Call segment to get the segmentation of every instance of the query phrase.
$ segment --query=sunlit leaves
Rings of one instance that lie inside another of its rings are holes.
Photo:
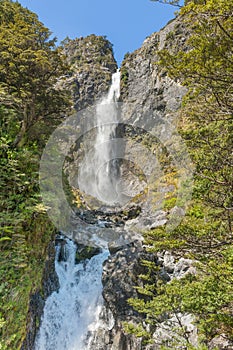
[[[188,147],[190,154],[195,165],[193,196],[190,206],[182,223],[172,232],[167,233],[164,226],[145,233],[145,241],[150,252],[157,253],[162,250],[169,250],[176,258],[187,257],[195,261],[197,271],[195,275],[190,274],[178,280],[174,279],[166,284],[161,278],[161,273],[155,268],[150,267],[147,276],[143,279],[146,286],[140,288],[140,293],[146,295],[149,300],[141,298],[130,300],[131,305],[146,317],[145,325],[153,325],[147,337],[153,337],[153,331],[160,326],[161,320],[168,319],[173,315],[189,313],[193,315],[199,332],[200,342],[200,348],[205,348],[205,344],[217,335],[224,333],[225,337],[232,340],[233,282],[232,227],[233,180],[232,176],[233,158],[233,35],[233,1],[221,0],[191,0],[180,10],[180,19],[185,23],[188,39],[185,45],[175,46],[169,41],[169,49],[160,50],[161,68],[169,74],[173,79],[177,80],[187,87],[188,92],[183,101],[183,105],[180,111],[179,130]],[[181,330],[178,336],[185,338],[185,332]],[[172,349],[177,346],[171,343],[168,348]],[[187,349],[195,348],[187,344]],[[167,41],[172,40],[167,36]],[[136,335],[138,330],[134,329]]]
[[[21,129],[15,141],[15,146],[19,143],[32,126],[34,126],[37,122],[49,117],[55,117],[69,106],[69,98],[67,92],[56,89],[57,80],[66,73],[67,67],[64,57],[59,49],[55,45],[56,39],[50,39],[51,32],[40,22],[35,14],[24,8],[19,3],[15,3],[8,0],[0,0],[0,49],[1,53],[0,64],[0,103],[15,109],[17,112],[18,121],[21,121]]]

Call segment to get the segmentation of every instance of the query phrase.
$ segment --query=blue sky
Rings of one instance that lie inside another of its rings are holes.
[[[68,35],[71,39],[82,36],[86,36],[90,34],[102,35],[106,35],[113,45],[115,56],[119,65],[122,60],[126,52],[131,52],[140,47],[145,38],[152,33],[162,28],[170,19],[174,17],[175,8],[168,5],[164,5],[148,0],[120,0],[116,1],[108,0],[21,0],[18,1],[25,7],[27,7],[38,15],[40,20],[47,26],[60,41]]]

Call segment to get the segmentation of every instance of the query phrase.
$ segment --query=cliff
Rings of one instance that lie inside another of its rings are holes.
[[[168,23],[161,31],[154,33],[145,40],[141,48],[126,56],[122,63],[121,70],[121,98],[127,109],[124,115],[125,119],[133,124],[137,119],[137,122],[143,128],[147,127],[151,130],[162,118],[172,118],[172,113],[176,112],[180,106],[182,98],[185,92],[185,88],[175,81],[169,78],[163,69],[158,65],[159,59],[158,53],[161,49],[166,48],[171,51],[183,48],[187,39],[188,33],[184,25],[180,19],[176,18]]]
[[[117,65],[113,53],[113,49],[112,45],[105,37],[92,34],[84,38],[83,37],[72,40],[66,39],[63,44],[64,45],[63,50],[67,57],[67,60],[70,66],[70,71],[67,75],[65,80],[64,87],[72,92],[72,97],[74,108],[77,111],[86,108],[102,97],[108,90],[111,80],[112,75],[117,69]]]
[[[177,82],[170,79],[158,65],[158,50],[166,46],[174,46],[173,34],[176,38],[177,42],[183,43],[186,35],[181,22],[177,19],[172,21],[159,32],[153,34],[145,40],[141,48],[126,56],[121,66],[121,92],[120,101],[124,118],[123,123],[119,128],[118,133],[123,137],[128,138],[130,142],[142,136],[142,131],[146,131],[144,138],[148,139],[147,133],[162,125],[166,121],[173,123],[181,103],[182,98],[186,90]],[[128,303],[128,299],[139,295],[134,285],[144,285],[139,275],[144,273],[145,269],[141,264],[141,259],[150,260],[161,266],[157,258],[152,254],[148,254],[140,242],[136,242],[119,248],[111,248],[111,255],[104,265],[103,282],[103,296],[105,301],[102,313],[102,321],[106,324],[106,328],[97,331],[92,341],[91,348],[96,349],[115,350],[152,349],[151,345],[143,345],[142,339],[126,333],[123,327],[123,322],[138,322],[145,316],[136,312]],[[105,38],[92,35],[82,39],[68,40],[64,43],[64,50],[71,68],[65,79],[64,87],[72,92],[74,107],[77,112],[96,103],[107,91],[111,82],[112,73],[116,71],[117,66],[113,56],[112,46]],[[154,225],[155,227],[167,222],[167,212],[154,210],[152,217],[148,216],[147,205],[140,218],[136,216],[131,217],[129,208],[136,201],[132,195],[133,199],[128,209],[126,205],[123,217],[119,218],[126,229],[141,230]],[[136,175],[136,179],[132,187],[130,181],[132,174],[130,165],[122,163],[122,170],[126,184],[130,191],[137,193],[137,187],[140,182],[140,173]],[[75,155],[79,147],[79,143],[70,151],[69,160],[65,165],[65,170],[68,174],[76,171],[79,159]],[[34,323],[27,337],[28,346],[21,349],[32,349],[32,340],[36,333]],[[97,213],[91,211],[87,214],[89,222],[95,222]],[[36,308],[34,303],[29,312],[29,318],[33,319]],[[165,278],[171,279],[164,266],[160,268],[164,270]],[[142,209],[144,205],[144,198],[137,203]],[[148,172],[152,170],[153,164],[148,164]],[[114,227],[115,218],[109,222]],[[171,191],[167,183],[166,192]],[[102,214],[101,219],[109,219]],[[135,145],[131,147],[133,153]],[[134,130],[133,125],[138,126]]]
[[[137,155],[137,143],[143,144],[149,153],[157,156],[158,163],[153,163],[153,158],[145,156],[140,164],[145,165],[146,173],[151,174],[155,167],[157,172],[149,187],[150,197],[144,190],[146,179],[137,168],[137,161],[134,165],[123,161],[120,167],[126,189],[131,196],[129,203],[122,209],[120,215],[91,210],[81,211],[86,223],[97,225],[101,220],[117,233],[123,227],[122,232],[139,232],[165,226],[173,216],[183,217],[184,213],[182,206],[176,205],[177,187],[179,172],[184,172],[185,164],[172,161],[168,151],[171,144],[176,142],[177,113],[186,90],[177,79],[171,79],[159,63],[159,51],[164,48],[175,54],[179,50],[188,50],[186,43],[189,33],[179,16],[167,24],[161,31],[154,33],[144,41],[142,47],[125,57],[121,67],[121,90],[120,103],[123,117],[117,131],[118,135],[128,140],[129,148],[125,147],[126,157],[132,154]],[[177,349],[185,349],[188,342],[194,347],[198,346],[198,332],[191,313],[163,316],[156,325],[151,326],[154,344],[143,343],[143,336],[136,338],[133,334],[128,334],[123,324],[125,322],[136,324],[145,320],[146,314],[138,312],[128,303],[128,299],[140,297],[146,301],[148,297],[140,295],[140,289],[145,285],[142,276],[147,270],[141,261],[146,260],[155,265],[162,281],[167,282],[189,275],[196,276],[195,261],[183,257],[178,252],[176,258],[167,250],[157,254],[149,253],[141,241],[134,241],[126,244],[110,247],[110,256],[105,263],[102,277],[104,304],[101,315],[102,326],[95,333],[89,348],[99,350],[154,350],[161,349],[165,342],[171,348],[173,338],[177,336],[173,331],[185,333],[185,339],[178,337]],[[74,108],[78,111],[92,105],[102,97],[109,88],[112,73],[116,71],[116,63],[114,59],[111,46],[105,38],[93,36],[65,42],[64,49],[72,68],[66,79],[65,86],[73,92]],[[74,173],[80,158],[75,156],[80,144],[76,143],[70,154],[69,160],[65,165],[65,171]],[[231,349],[231,342],[220,337],[207,343],[208,348]],[[128,215],[134,204],[137,208],[135,216]],[[144,192],[145,196],[138,197],[139,191]]]
[[[121,67],[121,94],[120,99],[122,111],[122,122],[118,131],[120,136],[127,139],[129,143],[129,154],[137,154],[138,143],[144,144],[151,153],[156,151],[150,147],[154,140],[153,131],[156,130],[156,139],[162,138],[157,142],[156,153],[164,146],[162,133],[166,132],[163,127],[165,123],[176,125],[176,113],[180,107],[182,99],[186,90],[180,83],[169,78],[162,68],[158,64],[159,57],[158,51],[165,47],[171,50],[176,50],[184,45],[188,35],[181,20],[177,18],[168,23],[161,31],[154,33],[145,40],[142,47],[132,53],[126,55]],[[152,261],[157,265],[163,275],[164,280],[169,281],[174,276],[178,277],[183,275],[184,271],[191,271],[192,261],[177,261],[177,267],[169,265],[168,261],[162,254],[160,259],[155,255],[146,252],[146,247],[142,246],[140,242],[135,242],[128,246],[124,246],[116,252],[113,251],[110,257],[104,266],[103,281],[103,294],[105,302],[105,311],[103,317],[105,321],[111,314],[114,320],[111,324],[111,330],[97,333],[92,345],[93,349],[121,350],[150,349],[160,349],[161,339],[155,339],[154,345],[146,345],[141,338],[137,338],[131,334],[127,334],[123,326],[124,321],[136,324],[138,320],[142,321],[145,315],[137,313],[128,303],[128,298],[139,298],[140,294],[135,287],[145,285],[140,275],[145,273],[146,269],[142,264],[142,260]],[[150,203],[143,197],[136,203],[142,208],[141,216],[125,221],[126,229],[143,230],[164,225],[168,219],[168,210],[160,210],[160,206],[152,208]],[[132,184],[132,174],[135,169],[127,164],[122,164],[122,172],[128,192],[134,193],[141,185],[140,171],[136,178]],[[197,342],[196,328],[191,325],[191,320],[183,319],[183,326],[190,330],[189,337],[194,346]],[[152,172],[155,164],[149,162],[143,157],[144,168],[148,173]],[[160,185],[164,194],[171,192],[171,183],[166,182]],[[163,340],[171,335],[163,334]],[[140,161],[136,158],[134,166]],[[132,194],[132,203],[136,200]],[[170,133],[171,129],[166,131]],[[104,347],[101,341],[105,343]]]

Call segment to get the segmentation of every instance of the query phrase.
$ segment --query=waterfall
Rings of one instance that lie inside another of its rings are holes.
[[[118,119],[117,101],[120,95],[120,71],[118,70],[112,77],[112,83],[108,93],[96,106],[96,118],[97,122],[96,129],[96,135],[93,149],[85,154],[85,158],[81,164],[79,170],[79,175],[78,179],[79,187],[81,191],[96,198],[104,204],[113,205],[118,202],[118,194],[116,189],[118,173],[117,166],[117,161],[115,156],[116,152],[114,143],[110,141],[116,137],[116,130]]]
[[[35,343],[35,350],[88,350],[92,348],[92,337],[95,337],[98,330],[106,326],[101,319],[101,311],[103,310],[102,283],[102,267],[109,254],[109,250],[104,250],[99,254],[92,257],[91,259],[82,261],[78,264],[75,263],[77,246],[73,241],[63,238],[63,247],[60,243],[56,248],[56,256],[55,267],[59,280],[60,287],[58,292],[53,292],[46,301],[41,324]],[[96,106],[96,118],[97,122],[92,150],[86,154],[84,159],[81,163],[78,177],[79,187],[83,192],[96,198],[103,203],[111,205],[117,203],[118,195],[116,188],[118,175],[117,170],[116,150],[114,148],[114,142],[110,142],[116,137],[117,118],[118,112],[116,103],[120,94],[120,73],[118,70],[112,77],[112,83],[108,93]],[[97,228],[101,231],[101,225]]]
[[[65,255],[63,252],[63,260],[59,261],[61,245],[57,246],[55,267],[59,279],[60,287],[58,292],[53,292],[46,302],[41,325],[35,344],[35,350],[84,350],[89,349],[88,343],[91,335],[100,326],[99,315],[103,304],[101,279],[102,275],[102,266],[108,255],[108,251],[104,251],[88,260],[75,265],[75,260],[77,245],[72,241],[65,238]]]

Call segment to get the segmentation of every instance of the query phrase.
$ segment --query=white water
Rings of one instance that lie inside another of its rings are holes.
[[[76,244],[70,240],[66,239],[65,249],[66,261],[58,261],[61,246],[57,246],[57,253],[55,265],[56,272],[59,278],[60,287],[58,292],[54,292],[46,301],[42,321],[36,341],[35,346],[35,350],[89,350],[91,342],[96,330],[101,328],[100,313],[102,309],[103,302],[102,293],[102,266],[109,253],[107,250],[82,263],[75,264]],[[79,186],[82,191],[90,195],[107,204],[112,204],[116,203],[118,195],[116,191],[117,175],[114,142],[110,142],[116,137],[117,115],[117,106],[116,102],[120,95],[120,71],[113,74],[111,87],[107,95],[96,107],[97,126],[96,135],[92,152],[86,154],[79,171]]]
[[[116,190],[117,172],[117,161],[115,156],[116,152],[114,144],[115,143],[110,141],[116,136],[117,116],[118,113],[117,108],[117,100],[120,95],[120,73],[118,70],[112,77],[112,83],[108,93],[96,107],[97,127],[97,134],[95,140],[93,149],[88,153],[86,153],[84,160],[80,166],[79,173],[79,177],[78,181],[80,190],[96,198],[106,204],[112,205],[117,202],[118,194]]]
[[[35,350],[88,350],[88,342],[91,336],[99,326],[99,315],[103,304],[101,279],[102,275],[102,266],[108,255],[108,250],[95,256],[83,263],[75,264],[76,245],[72,241],[67,239],[65,247],[66,251],[66,261],[58,262],[59,251],[60,247],[57,250],[57,255],[55,268],[59,278],[60,288],[58,292],[53,292],[46,302],[42,322],[36,342]]]

